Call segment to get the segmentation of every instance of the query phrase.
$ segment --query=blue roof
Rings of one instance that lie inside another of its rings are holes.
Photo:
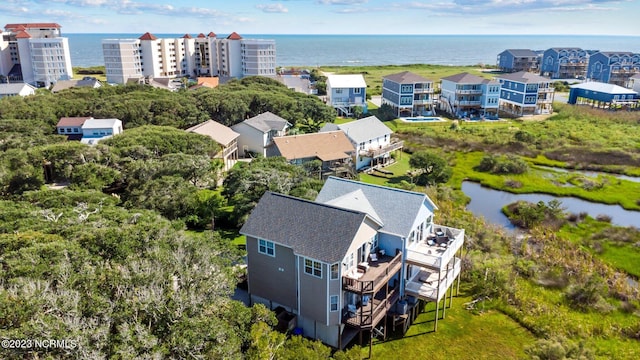
[[[405,237],[409,236],[413,228],[414,222],[423,204],[432,212],[438,207],[424,194],[415,192],[369,184],[335,177],[329,177],[317,197],[315,202],[326,203],[332,203],[336,205],[341,203],[332,201],[359,190],[363,193],[366,199],[375,212],[375,214],[369,214],[374,218],[379,218],[384,225],[380,231],[387,233]],[[366,208],[360,206],[357,210],[361,211]]]

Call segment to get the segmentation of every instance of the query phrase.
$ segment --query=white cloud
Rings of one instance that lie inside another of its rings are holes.
[[[490,14],[513,13],[520,13],[530,11],[594,11],[615,10],[615,4],[619,4],[622,0],[453,0],[451,1],[441,1],[438,3],[423,1],[416,1],[405,3],[397,3],[393,6],[397,8],[428,10],[435,13],[458,14]]]
[[[256,5],[256,7],[264,12],[269,13],[287,13],[288,9],[282,4],[278,3],[279,4],[266,4],[268,5],[262,4]]]
[[[328,5],[358,5],[365,4],[369,1],[367,0],[318,0],[317,2],[321,4]]]

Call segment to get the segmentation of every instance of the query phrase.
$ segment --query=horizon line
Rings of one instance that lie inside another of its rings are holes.
[[[615,37],[640,37],[640,34],[497,34],[493,33],[481,34],[424,34],[420,33],[412,34],[347,34],[325,33],[257,33],[247,32],[244,34],[257,35],[275,35],[280,36],[284,35],[299,36],[473,36],[525,36],[529,37],[538,36],[565,36],[588,37],[600,36]],[[138,32],[64,32],[64,34],[134,34],[138,34]],[[204,32],[182,33],[165,32],[153,31],[146,31],[150,33],[178,35],[181,34],[198,34]],[[219,34],[227,34],[226,32],[222,32]]]

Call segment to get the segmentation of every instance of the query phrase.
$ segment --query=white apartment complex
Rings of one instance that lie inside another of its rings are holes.
[[[162,78],[212,76],[240,78],[253,75],[276,76],[276,52],[274,40],[256,39],[244,39],[235,32],[225,38],[219,38],[211,31],[208,35],[200,34],[195,38],[187,34],[180,38],[159,38],[147,32],[138,39],[106,39],[102,41],[103,50],[107,79],[109,83],[125,83],[130,79],[139,79],[143,77]]]
[[[59,80],[68,80],[72,78],[72,68],[69,47],[67,38],[61,36],[60,25],[55,23],[23,23],[21,24],[7,24],[0,34],[0,74],[11,82],[24,82],[40,87],[48,87]]]

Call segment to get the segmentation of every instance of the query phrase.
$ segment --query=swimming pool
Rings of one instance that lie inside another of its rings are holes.
[[[402,118],[400,119],[406,122],[429,122],[440,121],[444,121],[442,118],[438,117],[405,117],[407,118]]]

